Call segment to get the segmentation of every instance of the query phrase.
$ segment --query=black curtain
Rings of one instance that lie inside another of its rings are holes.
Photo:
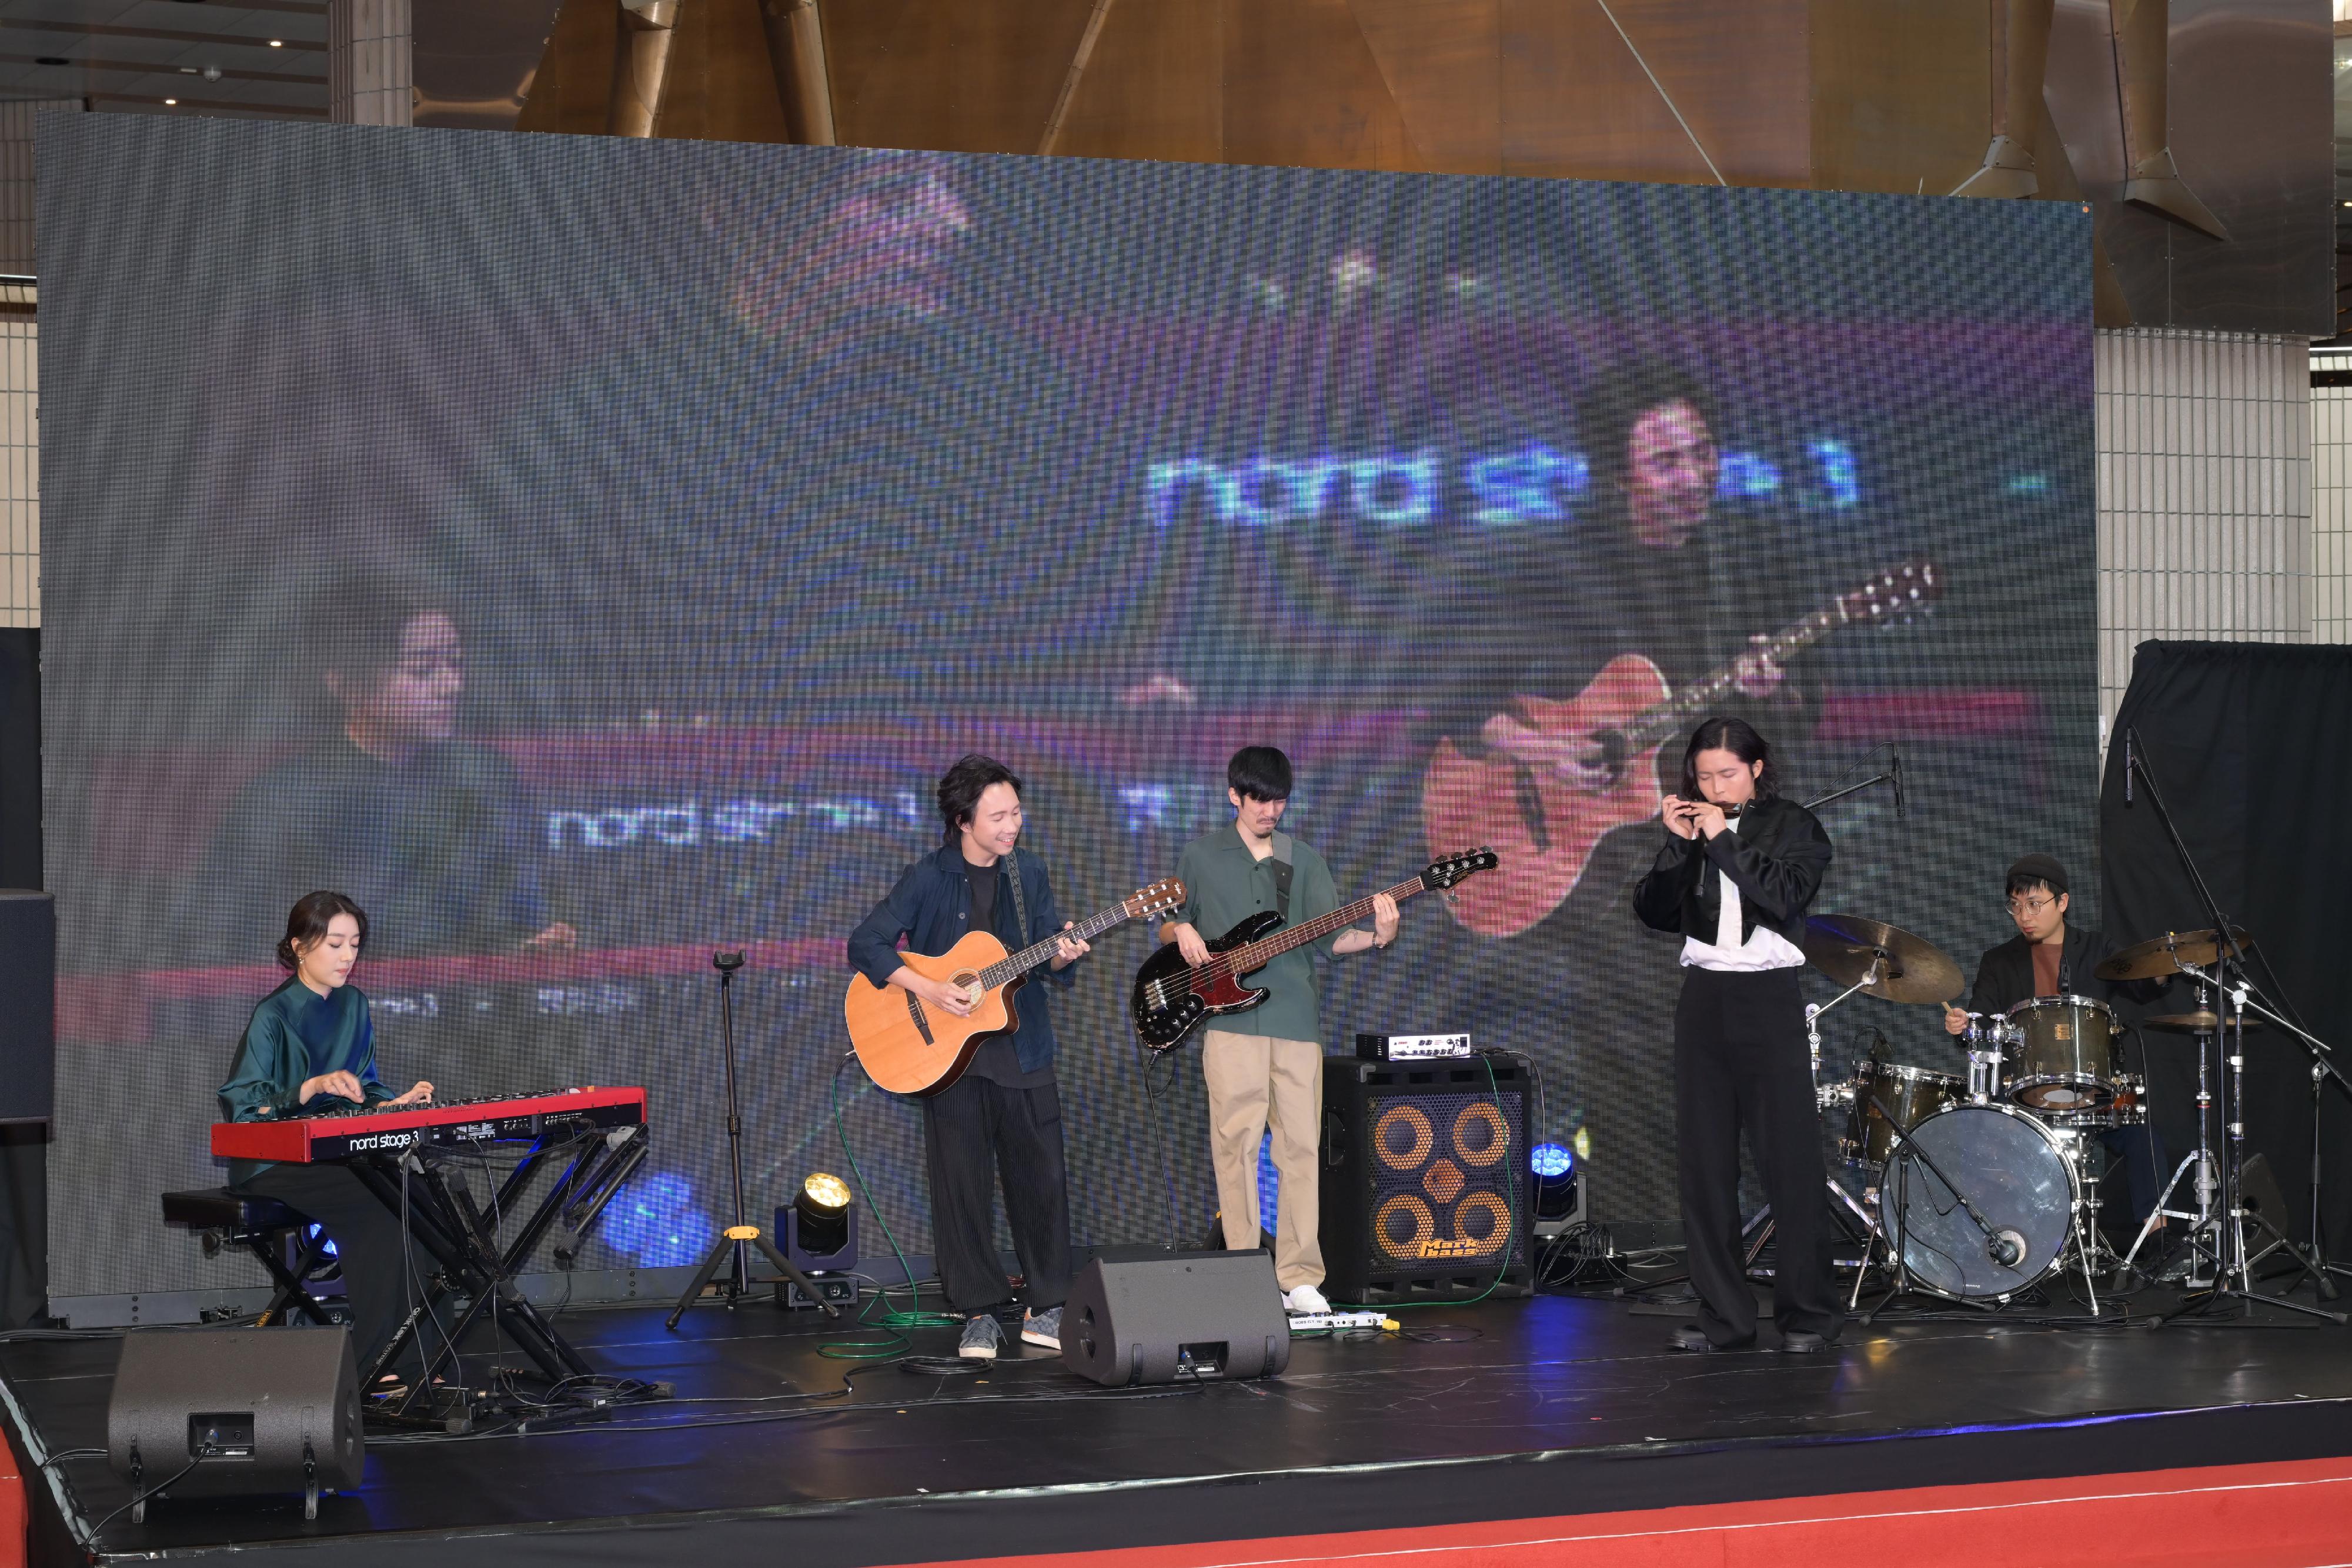
[[[43,887],[38,631],[0,628],[0,887],[36,889]],[[45,1320],[47,1284],[46,1198],[47,1126],[28,1124],[0,1126],[0,1327],[21,1327]]]
[[[2252,977],[2283,1013],[2336,1048],[2340,1066],[2352,1075],[2352,930],[2345,916],[2347,878],[2352,878],[2352,805],[2343,794],[2352,778],[2352,647],[2148,641],[2137,646],[2132,677],[2109,741],[2100,810],[2105,927],[2121,943],[2211,925],[2143,783],[2126,799],[2126,736],[2136,733],[2137,753],[2221,910],[2255,938]],[[2247,1153],[2265,1155],[2284,1197],[2289,1229],[2300,1239],[2309,1236],[2313,1098],[2310,1054],[2281,1030],[2249,1031],[2246,1067]],[[2331,1082],[2319,1098],[2324,1233],[2330,1260],[2352,1262],[2352,1095]],[[2174,1161],[2188,1151],[2196,1064],[2188,1037],[2148,1034],[2150,1075]],[[2160,1009],[2186,1011],[2194,998],[2176,983]]]

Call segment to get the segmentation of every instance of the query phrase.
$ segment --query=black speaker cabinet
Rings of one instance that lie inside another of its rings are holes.
[[[361,1404],[353,1353],[345,1328],[268,1328],[136,1330],[124,1337],[108,1413],[109,1457],[113,1471],[140,1490],[163,1487],[169,1497],[305,1492],[307,1518],[315,1518],[319,1491],[355,1490],[361,1482],[363,1457]]]
[[[48,1123],[52,1114],[55,1044],[54,1012],[56,928],[53,894],[44,892],[0,888],[0,1124]]]
[[[1391,1063],[1336,1056],[1326,1058],[1319,1236],[1328,1276],[1322,1290],[1335,1302],[1389,1303],[1463,1301],[1481,1295],[1525,1296],[1532,1290],[1530,1228],[1532,1180],[1527,1129],[1529,1079],[1524,1064],[1510,1058]]]
[[[1070,1367],[1106,1385],[1171,1383],[1191,1377],[1249,1378],[1281,1375],[1291,1354],[1289,1325],[1269,1254],[1260,1251],[1171,1251],[1145,1249],[1107,1249],[1083,1267],[1072,1282],[1061,1323],[1062,1355]]]

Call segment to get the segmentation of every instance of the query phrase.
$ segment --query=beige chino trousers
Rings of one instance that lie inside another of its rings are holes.
[[[1274,1259],[1278,1285],[1285,1292],[1302,1285],[1319,1285],[1326,1274],[1318,1239],[1318,1145],[1322,1103],[1323,1050],[1320,1043],[1210,1029],[1203,1036],[1202,1063],[1208,1098],[1213,1157],[1226,1247],[1255,1249],[1260,1243],[1259,1165],[1262,1135],[1272,1128],[1271,1158],[1280,1179]]]

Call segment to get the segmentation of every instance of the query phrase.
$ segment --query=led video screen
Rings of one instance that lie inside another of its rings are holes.
[[[716,948],[748,952],[734,1006],[753,1211],[843,1161],[835,1112],[898,1240],[929,1251],[919,1109],[844,1070],[845,937],[907,862],[940,843],[934,783],[968,749],[1013,768],[1063,914],[1079,918],[1171,872],[1182,843],[1227,821],[1224,759],[1244,743],[1284,747],[1298,772],[1286,826],[1328,858],[1344,900],[1405,880],[1436,855],[1492,844],[1502,867],[1406,906],[1399,946],[1328,966],[1324,1035],[1453,1031],[1528,1054],[1543,1076],[1542,1134],[1580,1153],[1601,1218],[1671,1218],[1670,1030],[1677,944],[1637,928],[1628,906],[1695,716],[1740,712],[1780,747],[1789,793],[1811,800],[1904,758],[1904,810],[1882,785],[1821,809],[1838,853],[1816,907],[1893,921],[1971,960],[2002,934],[2000,868],[2029,847],[2087,864],[2096,749],[2088,217],[2063,204],[72,116],[44,128],[41,174],[46,831],[62,926],[52,1291],[60,1297],[254,1284],[254,1270],[161,1229],[154,1194],[223,1180],[205,1149],[220,1083],[295,896],[331,886],[371,913],[362,964],[385,1081],[467,1096],[578,1082],[648,1086],[654,1157],[580,1257],[583,1269],[689,1262],[729,1207]],[[1150,930],[1110,930],[1054,1003],[1077,1239],[1197,1241],[1213,1208],[1195,1042],[1147,1076],[1125,1009]],[[1874,1023],[1908,1061],[1957,1062],[1929,1009],[1831,1014],[1836,1060]],[[1798,628],[1760,668],[1754,640]]]

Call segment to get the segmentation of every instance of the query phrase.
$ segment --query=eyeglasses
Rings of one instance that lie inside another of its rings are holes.
[[[2038,897],[2023,895],[2008,898],[2004,904],[2008,911],[2013,915],[2037,915],[2053,905],[2056,900],[2046,896]]]

